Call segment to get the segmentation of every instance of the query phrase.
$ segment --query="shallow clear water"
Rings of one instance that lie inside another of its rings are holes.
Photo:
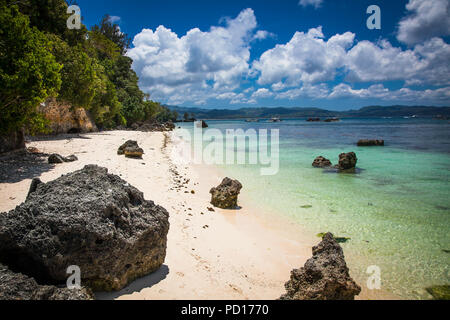
[[[352,238],[343,244],[352,273],[359,279],[367,279],[366,269],[370,264],[381,267],[382,289],[406,298],[429,298],[423,289],[430,285],[449,284],[450,240],[450,126],[449,122],[426,119],[348,119],[335,123],[310,123],[300,119],[284,121],[280,123],[247,123],[243,121],[208,121],[210,128],[222,129],[280,129],[280,170],[276,176],[261,176],[258,165],[240,165],[224,166],[227,174],[242,181],[245,192],[256,205],[268,208],[280,214],[288,216],[314,234],[329,231],[339,236]],[[354,151],[358,158],[357,167],[362,170],[357,174],[338,174],[314,168],[310,165],[315,157],[321,155],[336,163],[340,153]],[[356,142],[363,138],[385,139],[386,147],[356,147]]]

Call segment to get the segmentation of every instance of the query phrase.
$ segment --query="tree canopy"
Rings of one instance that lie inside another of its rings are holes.
[[[0,0],[0,78],[2,82],[0,89],[0,131],[4,133],[19,129],[25,126],[35,131],[44,130],[45,123],[37,111],[37,106],[50,96],[69,103],[75,107],[82,107],[90,111],[97,125],[101,128],[112,128],[119,125],[130,125],[135,122],[148,120],[157,121],[175,120],[177,115],[158,103],[150,100],[150,96],[140,90],[138,77],[132,69],[132,59],[125,55],[130,45],[130,38],[121,31],[118,25],[113,23],[108,15],[104,16],[98,25],[94,26],[89,31],[83,24],[81,29],[68,29],[66,23],[68,17],[66,0]]]

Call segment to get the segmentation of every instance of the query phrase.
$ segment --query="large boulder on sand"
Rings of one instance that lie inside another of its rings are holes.
[[[324,234],[322,242],[312,248],[313,257],[306,261],[305,265],[299,269],[295,269],[291,271],[291,278],[285,285],[287,293],[280,298],[283,300],[353,300],[355,296],[359,294],[361,289],[349,275],[349,270],[344,259],[343,251],[341,247],[336,241],[331,233]]]
[[[384,146],[384,140],[376,140],[362,139],[357,142],[357,146]]]
[[[320,168],[328,167],[332,166],[332,164],[330,160],[323,157],[324,156],[320,156],[316,158],[312,164],[313,167]]]
[[[80,267],[82,284],[95,290],[104,291],[119,290],[131,281],[156,270],[164,263],[169,225],[167,211],[153,202],[145,200],[141,192],[116,175],[108,174],[108,169],[89,164],[82,169],[63,176],[51,182],[38,184],[25,202],[9,212],[0,214],[0,261],[14,270],[35,278],[39,283],[52,284],[65,283],[67,278],[66,270],[69,265],[76,265]]]
[[[137,141],[131,140],[129,140],[119,147],[117,151],[118,155],[125,155],[126,157],[135,158],[141,158],[144,153],[143,149],[139,147]]]
[[[223,179],[220,185],[211,189],[210,192],[212,196],[211,200],[211,204],[218,208],[227,209],[233,209],[237,207],[237,202],[238,196],[242,187],[241,183],[239,181],[231,179],[227,177]]]
[[[0,263],[0,300],[93,300],[93,296],[90,290],[84,288],[78,289],[59,288],[51,285],[39,285],[34,279],[22,274],[13,272]]]
[[[341,153],[339,156],[339,163],[336,167],[340,170],[347,170],[354,169],[358,160],[355,153],[354,152],[351,152],[347,153]]]

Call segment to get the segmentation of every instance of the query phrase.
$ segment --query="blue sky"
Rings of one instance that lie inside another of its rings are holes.
[[[336,0],[279,0],[217,1],[195,0],[191,1],[111,0],[78,0],[84,23],[89,27],[99,22],[103,14],[109,14],[134,41],[128,54],[134,61],[133,67],[139,76],[141,89],[151,95],[152,99],[173,105],[212,108],[232,108],[266,106],[280,106],[319,107],[337,110],[355,108],[371,104],[386,105],[396,104],[415,105],[450,105],[450,0],[398,0],[394,1]],[[369,30],[366,25],[368,5],[378,5],[381,10],[381,30]]]

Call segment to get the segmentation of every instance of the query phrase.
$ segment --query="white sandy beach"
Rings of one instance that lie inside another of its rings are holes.
[[[245,184],[242,190],[239,204],[242,208],[238,210],[223,210],[215,208],[214,213],[208,210],[210,198],[209,190],[220,183],[223,177],[218,169],[204,165],[175,165],[171,155],[173,144],[161,133],[149,133],[130,131],[112,131],[107,132],[70,136],[66,138],[37,141],[26,144],[45,153],[58,153],[65,156],[75,154],[80,160],[75,162],[59,164],[52,169],[43,173],[40,177],[43,182],[53,180],[63,174],[80,169],[88,164],[97,164],[108,168],[110,173],[117,174],[144,193],[146,199],[151,200],[167,209],[170,214],[167,254],[164,264],[159,271],[136,281],[120,292],[97,294],[98,299],[263,299],[277,299],[285,292],[284,284],[289,278],[291,269],[301,267],[311,255],[311,248],[319,239],[301,231],[299,226],[284,220],[280,217],[269,220],[261,218],[257,211],[246,205]],[[27,178],[17,183],[0,183],[0,212],[9,211],[25,200],[31,180]],[[128,139],[137,140],[145,152],[142,160],[130,159],[117,155],[117,148]],[[366,290],[364,283],[358,283],[364,288],[358,299],[380,298],[379,294]]]

